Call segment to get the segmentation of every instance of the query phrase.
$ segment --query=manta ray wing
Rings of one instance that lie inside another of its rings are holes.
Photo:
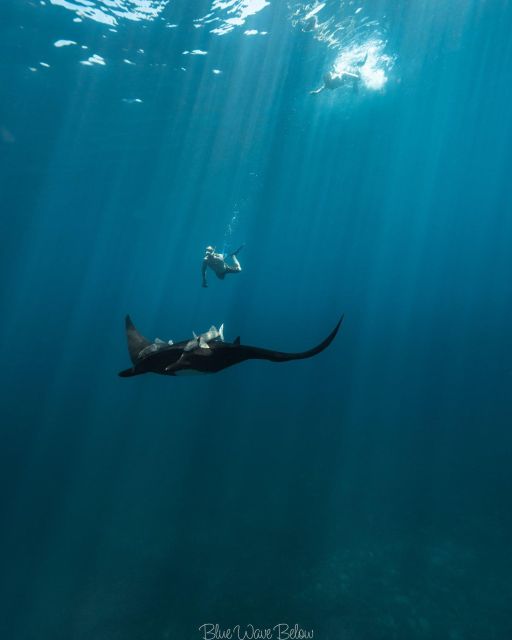
[[[132,363],[136,363],[139,355],[143,350],[153,343],[143,336],[138,332],[129,315],[127,315],[125,319],[126,333],[129,353]]]
[[[208,344],[207,349],[200,345],[199,340],[183,341],[172,346],[163,344],[152,343],[138,333],[129,316],[126,317],[126,330],[130,354],[134,367],[118,373],[122,377],[129,377],[143,373],[150,372],[166,375],[180,375],[184,373],[215,373],[227,368],[245,361],[254,359],[275,362],[285,362],[310,358],[324,351],[333,341],[343,320],[343,315],[335,327],[325,339],[313,348],[305,351],[288,353],[240,344],[239,337],[232,344],[215,340]],[[155,350],[150,353],[148,348],[153,346]]]

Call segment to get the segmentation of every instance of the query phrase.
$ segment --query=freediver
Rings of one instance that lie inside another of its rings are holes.
[[[352,83],[352,85],[354,92],[358,92],[361,81],[361,75],[360,68],[366,63],[367,55],[355,65],[356,69],[353,71],[343,70],[336,71],[332,70],[324,74],[323,85],[317,89],[310,91],[310,95],[316,95],[327,89],[332,90],[336,89],[344,85]]]
[[[212,270],[219,279],[224,279],[226,274],[235,273],[240,273],[242,269],[237,257],[237,254],[240,252],[244,245],[242,245],[234,252],[228,255],[227,258],[232,258],[232,264],[230,265],[226,263],[226,257],[221,253],[216,253],[214,248],[211,246],[207,246],[202,265],[202,287],[208,287],[206,275],[208,267]]]
[[[309,91],[310,95],[317,95],[327,89],[332,90],[336,89],[352,81],[353,90],[357,92],[361,79],[360,74],[346,71],[335,72],[333,71],[328,71],[324,76],[323,81],[323,85],[317,89]]]

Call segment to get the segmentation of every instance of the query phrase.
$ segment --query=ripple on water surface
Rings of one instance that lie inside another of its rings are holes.
[[[116,26],[121,18],[134,21],[148,20],[152,20],[158,17],[169,3],[169,0],[96,0],[96,3],[89,0],[50,0],[50,4],[62,7],[75,12],[78,18],[83,19],[91,19],[110,26]]]

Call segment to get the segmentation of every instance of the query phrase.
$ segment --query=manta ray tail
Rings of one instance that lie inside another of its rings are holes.
[[[328,336],[319,344],[311,349],[303,352],[291,353],[287,353],[268,350],[270,351],[263,350],[267,353],[263,358],[275,362],[282,362],[309,358],[318,354],[327,348],[333,341],[338,331],[343,320],[344,316],[342,315],[338,323]]]
[[[129,315],[127,315],[125,321],[127,339],[129,352],[132,363],[136,364],[139,353],[152,343],[138,332]]]

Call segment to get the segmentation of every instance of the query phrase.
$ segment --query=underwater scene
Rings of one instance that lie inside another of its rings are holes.
[[[512,639],[512,1],[498,0],[0,0],[0,350],[0,637],[10,640],[508,640]]]

